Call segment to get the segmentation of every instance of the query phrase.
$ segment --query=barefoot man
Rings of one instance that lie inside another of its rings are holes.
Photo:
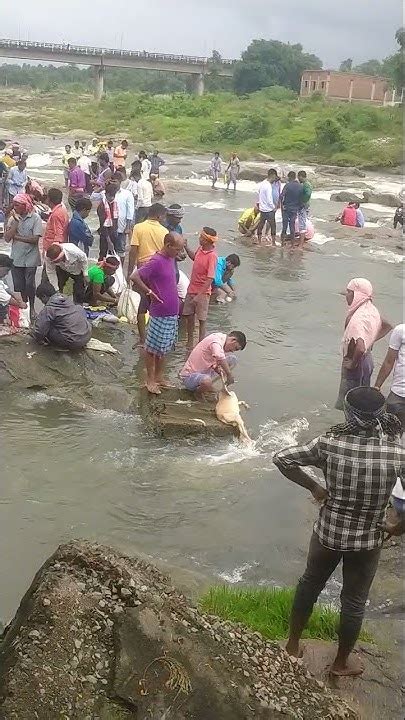
[[[399,477],[404,488],[403,470],[405,461],[405,452],[400,443],[401,424],[397,417],[385,412],[385,398],[376,388],[358,387],[349,391],[344,399],[345,424],[336,426],[304,446],[288,448],[275,455],[274,462],[285,477],[308,490],[322,506],[310,543],[306,569],[297,586],[290,622],[290,634],[286,649],[293,656],[300,657],[299,641],[320,593],[341,560],[343,564],[343,585],[341,593],[341,608],[337,654],[330,670],[331,674],[338,676],[356,676],[364,672],[360,661],[350,656],[360,633],[367,599],[377,568],[385,531],[390,535],[402,535],[405,531],[405,513],[401,513],[395,523],[385,522],[385,513],[391,493]],[[325,477],[326,489],[303,470],[306,465],[321,469]]]
[[[167,233],[164,239],[164,244],[162,250],[158,251],[150,260],[132,273],[131,279],[136,290],[145,297],[150,299],[149,318],[145,343],[147,378],[146,387],[150,393],[160,394],[161,388],[170,386],[163,378],[165,357],[174,348],[177,337],[178,327],[179,301],[177,287],[175,259],[184,247],[184,239],[177,233]]]

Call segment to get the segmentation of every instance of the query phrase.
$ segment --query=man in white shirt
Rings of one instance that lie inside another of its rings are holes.
[[[138,194],[136,216],[136,223],[143,222],[147,218],[149,209],[152,205],[153,201],[153,188],[151,182],[145,178],[141,177],[138,181],[138,186],[137,188]]]
[[[55,269],[58,282],[59,291],[62,293],[68,279],[73,278],[73,299],[76,304],[81,304],[84,302],[85,286],[85,276],[87,276],[88,261],[85,253],[73,243],[53,243],[47,250],[45,258],[45,266],[47,270]]]
[[[135,213],[135,205],[133,193],[129,189],[122,187],[122,183],[125,177],[120,172],[116,172],[113,177],[114,181],[119,184],[119,189],[115,196],[115,200],[118,212],[117,235],[116,251],[122,260],[125,256],[128,235],[132,230]]]
[[[265,240],[268,240],[267,235],[270,228],[271,234],[271,241],[272,245],[275,245],[276,233],[276,227],[275,216],[276,208],[274,203],[273,194],[272,182],[275,178],[273,176],[274,170],[269,170],[267,178],[259,185],[258,196],[258,200],[260,215],[260,220],[257,229],[257,233],[258,243],[261,244],[263,229],[265,226]]]
[[[402,430],[405,431],[405,324],[399,324],[392,331],[389,343],[389,348],[376,380],[375,387],[379,390],[393,370],[393,377],[390,392],[387,398],[387,411],[397,416],[402,425]]]

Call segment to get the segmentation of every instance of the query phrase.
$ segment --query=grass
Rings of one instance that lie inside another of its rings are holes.
[[[260,159],[271,156],[288,160],[368,167],[388,167],[400,164],[402,157],[402,108],[365,106],[361,104],[330,103],[320,98],[313,100],[302,100],[284,88],[268,88],[248,96],[239,97],[228,91],[196,97],[185,93],[165,96],[130,92],[110,93],[98,104],[88,93],[60,88],[48,92],[21,88],[1,88],[0,126],[13,128],[15,132],[31,132],[56,135],[73,133],[80,138],[80,131],[106,138],[110,136],[117,139],[125,136],[139,148],[142,144],[149,151],[157,144],[162,152],[198,152],[211,153],[218,149],[225,158],[236,149],[241,159]],[[336,135],[330,137],[319,129],[319,125],[333,121]]]
[[[288,638],[289,621],[295,590],[294,588],[249,588],[237,589],[227,586],[214,586],[200,599],[200,607],[204,612],[215,615],[222,619],[241,623],[254,631],[258,631],[265,637],[271,640],[282,640]],[[304,638],[320,639],[334,642],[337,638],[337,630],[339,619],[339,612],[330,605],[324,605],[316,604],[308,625],[303,634]],[[367,642],[372,642],[372,637],[363,629],[360,638]]]

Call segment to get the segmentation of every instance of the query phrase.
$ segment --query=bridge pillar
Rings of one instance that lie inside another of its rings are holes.
[[[95,82],[94,95],[96,101],[100,101],[104,93],[104,77],[105,73],[103,64],[95,68]]]
[[[201,72],[200,74],[194,76],[194,94],[198,96],[202,96],[204,93],[205,84],[204,81],[204,76]]]

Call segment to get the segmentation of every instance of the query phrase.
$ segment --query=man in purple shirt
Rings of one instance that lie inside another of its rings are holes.
[[[155,254],[149,261],[133,272],[130,278],[137,291],[150,299],[149,318],[145,343],[147,379],[146,386],[149,392],[155,394],[160,394],[162,388],[171,386],[164,378],[165,357],[174,347],[177,339],[178,325],[179,303],[177,288],[175,259],[184,248],[184,241],[180,234],[170,232],[165,236],[163,249]]]
[[[84,196],[86,188],[86,179],[85,174],[81,168],[77,165],[77,161],[75,157],[68,157],[68,166],[69,170],[68,175],[68,189],[69,187],[68,201],[70,206],[74,211],[78,199]]]

